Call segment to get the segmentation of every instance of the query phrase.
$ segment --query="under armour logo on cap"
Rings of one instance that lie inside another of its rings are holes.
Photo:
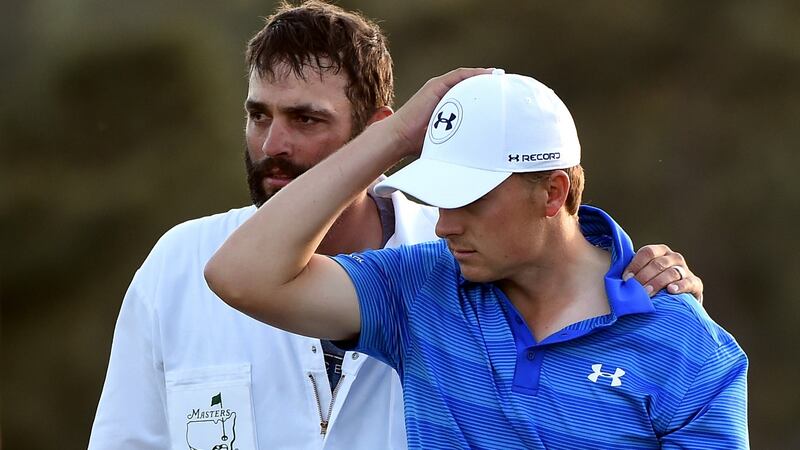
[[[589,374],[587,378],[594,383],[597,382],[599,377],[611,378],[611,386],[614,387],[621,386],[622,384],[621,377],[625,375],[626,372],[622,368],[617,368],[613,374],[606,372],[602,372],[602,364],[594,364],[590,367],[592,367],[593,373]]]
[[[451,113],[449,119],[446,119],[442,117],[442,112],[439,112],[437,118],[438,116],[438,120],[434,123],[434,128],[438,128],[439,124],[444,123],[448,124],[447,125],[445,129],[446,131],[452,129],[453,126],[452,123],[456,118],[456,117],[455,113]]]
[[[431,142],[435,144],[440,144],[448,140],[457,132],[459,127],[462,122],[463,109],[460,103],[454,99],[450,99],[441,104],[437,111],[433,114],[430,125],[428,129],[428,137]]]

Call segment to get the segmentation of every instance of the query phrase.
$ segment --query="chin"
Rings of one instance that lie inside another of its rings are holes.
[[[466,266],[460,266],[461,271],[461,275],[468,281],[475,283],[489,283],[497,280],[497,277],[489,271],[484,269]]]

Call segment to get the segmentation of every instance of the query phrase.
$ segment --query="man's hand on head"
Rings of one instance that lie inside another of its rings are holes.
[[[679,253],[673,251],[666,245],[658,244],[641,247],[623,274],[623,280],[634,278],[644,286],[650,296],[665,288],[672,294],[689,293],[695,296],[702,305],[703,299],[703,281],[690,270],[683,256]]]
[[[388,119],[400,141],[404,143],[404,156],[417,156],[421,150],[426,130],[432,113],[439,102],[451,88],[460,82],[473,76],[491,73],[492,69],[478,68],[459,68],[429,80],[398,110]]]

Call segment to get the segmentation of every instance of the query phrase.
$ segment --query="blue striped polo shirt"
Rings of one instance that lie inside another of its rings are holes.
[[[664,448],[720,449],[747,448],[746,386],[747,358],[732,336],[715,323],[691,296],[660,292],[651,299],[636,281],[623,282],[621,275],[635,252],[629,237],[604,211],[583,205],[579,213],[582,233],[589,242],[610,252],[612,262],[604,280],[611,313],[574,323],[538,343],[508,298],[494,284],[471,283],[462,278],[457,262],[442,241],[335,257],[348,273],[355,286],[361,309],[361,331],[356,349],[386,362],[398,372],[403,383],[409,448],[534,449],[639,449]]]

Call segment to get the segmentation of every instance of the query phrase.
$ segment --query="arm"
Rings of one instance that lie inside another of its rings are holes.
[[[163,368],[157,357],[159,352],[153,349],[157,340],[157,324],[153,318],[152,312],[136,288],[134,282],[126,294],[115,329],[110,359],[106,378],[92,429],[88,448],[92,450],[115,449],[128,450],[161,449],[170,447],[168,426],[165,414],[165,386]]]
[[[646,288],[651,296],[665,288],[672,294],[687,293],[692,294],[702,305],[703,297],[703,283],[701,279],[692,273],[682,255],[671,250],[667,245],[648,245],[639,249],[625,272],[624,279],[634,278]],[[675,269],[676,265],[683,269]]]
[[[353,284],[342,268],[333,260],[313,253],[336,218],[352,200],[386,169],[404,157],[420,150],[427,124],[434,107],[449,88],[467,77],[488,71],[479,69],[460,69],[429,81],[395,114],[372,125],[354,140],[281,190],[263,206],[226,241],[206,266],[205,275],[211,289],[227,303],[261,321],[292,332],[336,340],[351,340],[361,331],[358,301]]]

